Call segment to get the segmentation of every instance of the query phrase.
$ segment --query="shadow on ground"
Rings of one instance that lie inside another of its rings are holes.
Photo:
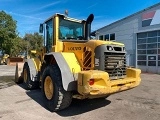
[[[57,112],[57,114],[64,117],[77,115],[90,111],[103,107],[110,104],[112,102],[104,98],[99,98],[97,99],[87,99],[83,100],[73,99],[71,105],[67,108],[63,110]],[[26,94],[40,105],[44,108],[49,111],[46,107],[43,101],[41,91],[40,89],[35,89],[37,90],[30,90],[26,91]],[[26,89],[25,85],[24,84],[20,84],[18,85],[24,89]]]
[[[20,87],[26,90],[26,94],[32,99],[42,106],[44,108],[48,110],[43,102],[41,91],[40,87],[39,89],[31,90],[27,90],[27,88],[25,84],[26,83],[21,83],[23,84],[18,84]]]
[[[6,88],[11,86],[15,85],[14,78],[14,76],[0,76],[0,89]]]
[[[98,98],[96,99],[87,99],[83,100],[73,99],[72,103],[71,103],[70,107],[67,108],[67,109],[57,112],[57,114],[64,117],[77,115],[87,112],[103,107],[110,104],[112,102],[108,100],[103,98]]]

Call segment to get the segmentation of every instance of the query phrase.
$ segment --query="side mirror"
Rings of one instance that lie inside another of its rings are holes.
[[[39,33],[43,33],[43,24],[40,24],[39,29]]]

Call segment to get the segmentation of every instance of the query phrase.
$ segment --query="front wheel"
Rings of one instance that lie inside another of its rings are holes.
[[[48,66],[44,71],[42,78],[42,89],[43,99],[48,109],[53,112],[54,111],[58,111],[66,108],[70,105],[72,100],[72,96],[71,92],[65,91],[62,85],[62,83],[61,74],[58,66],[56,65],[50,65],[52,66]]]
[[[23,81],[26,85],[28,90],[29,89],[35,89],[39,87],[39,83],[40,82],[31,80],[30,70],[29,66],[27,62],[25,62],[23,69]],[[32,77],[32,79],[33,79],[33,78]]]

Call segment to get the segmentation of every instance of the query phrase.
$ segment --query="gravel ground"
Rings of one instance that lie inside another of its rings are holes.
[[[13,82],[14,78],[14,72],[15,66],[6,66],[2,65],[0,68],[0,119],[3,120],[29,120],[27,119],[34,120],[54,120],[52,119],[61,120],[90,120],[88,119],[95,120],[111,120],[109,119],[116,120],[160,120],[160,75],[152,74],[142,74],[141,76],[142,80],[141,85],[133,89],[112,95],[105,99],[82,100],[78,100],[74,99],[70,107],[62,111],[58,112],[51,112],[47,110],[41,98],[41,90],[39,89],[30,91],[25,89],[25,85],[23,84],[17,85]]]

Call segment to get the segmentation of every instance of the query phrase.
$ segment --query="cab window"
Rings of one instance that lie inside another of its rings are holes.
[[[46,38],[45,43],[47,52],[50,52],[52,48],[53,43],[54,45],[53,40],[53,19],[52,19],[46,22]]]
[[[83,39],[84,37],[84,24],[76,22],[63,19],[60,18],[59,23],[59,39],[66,40],[70,39],[74,39],[78,40],[79,39]]]

